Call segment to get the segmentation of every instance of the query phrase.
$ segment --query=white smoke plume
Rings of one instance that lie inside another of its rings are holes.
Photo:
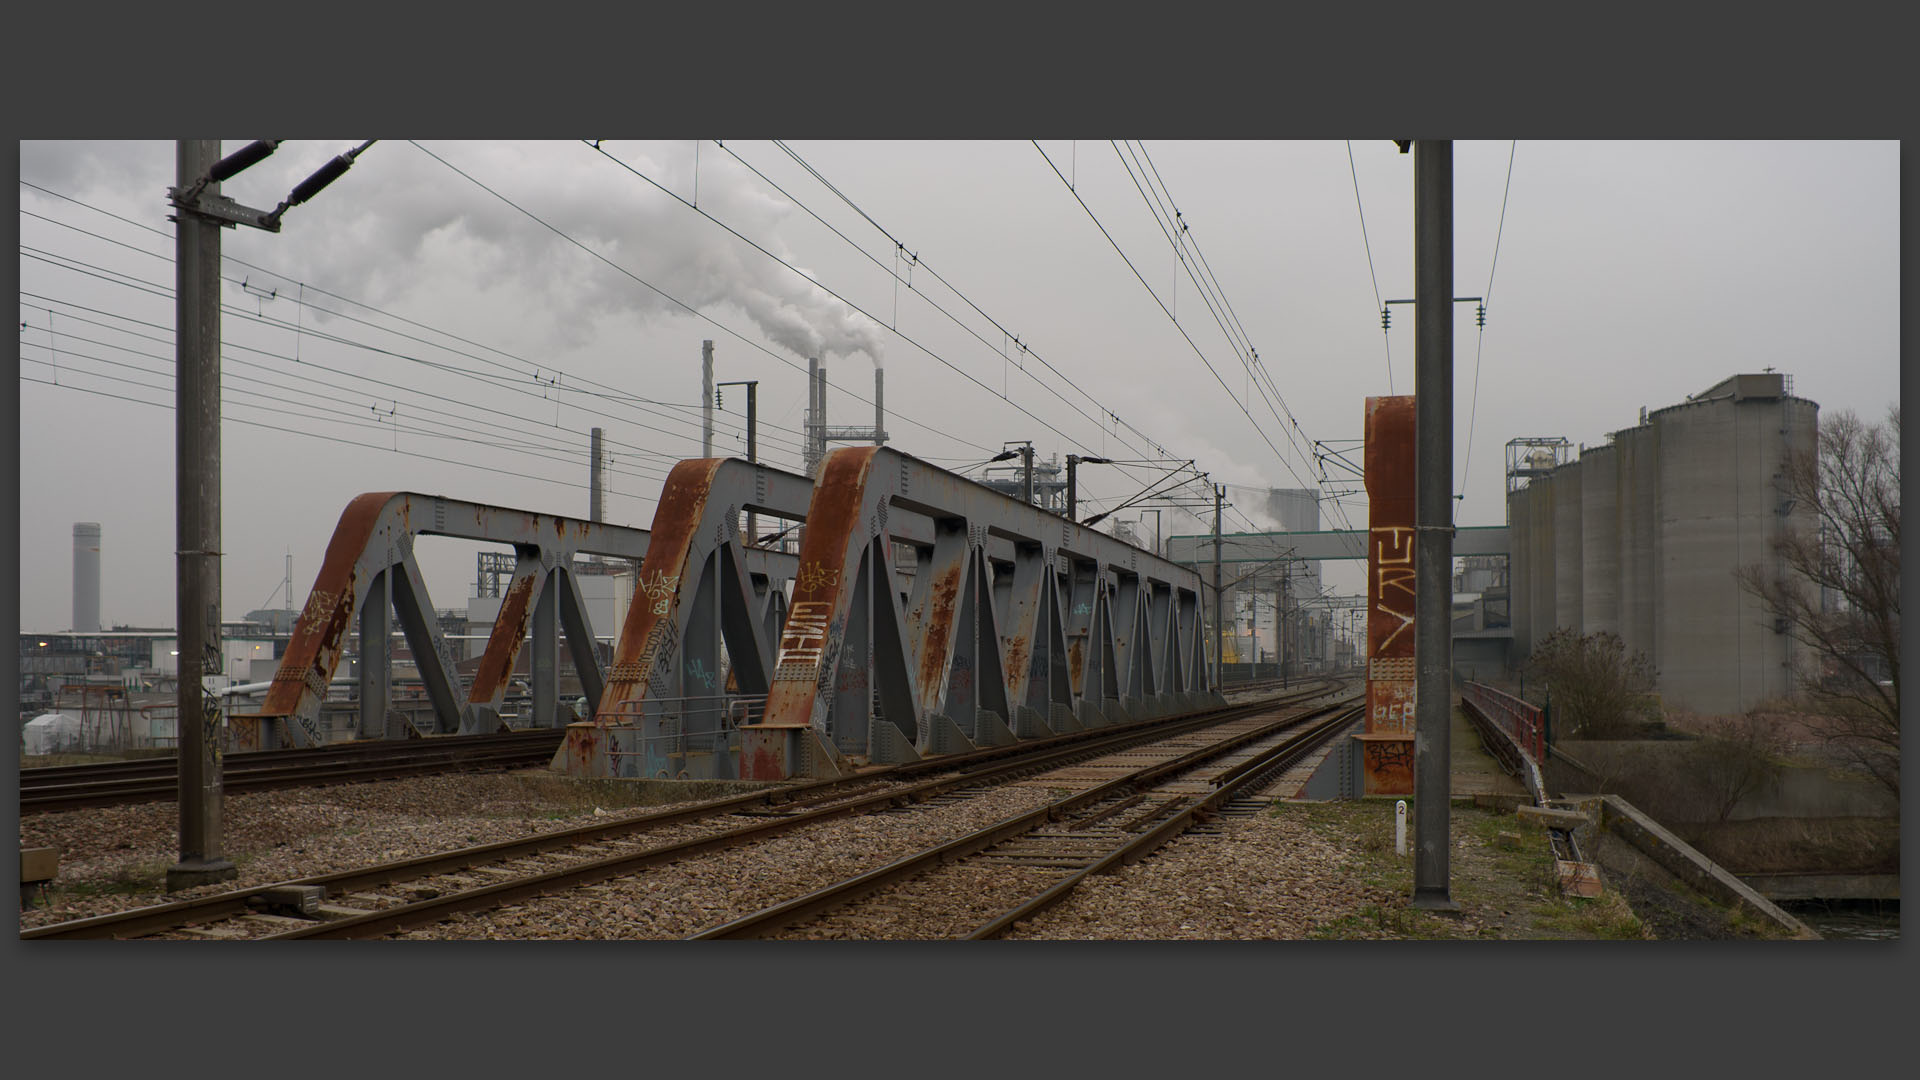
[[[307,204],[288,210],[281,235],[264,237],[259,262],[296,268],[305,282],[384,307],[414,295],[508,288],[540,302],[550,336],[571,347],[592,339],[601,320],[618,314],[650,319],[686,311],[571,243],[555,229],[697,311],[746,331],[735,311],[774,344],[800,357],[864,356],[879,366],[884,350],[882,328],[808,279],[762,253],[579,141],[523,143],[411,143],[388,140],[367,149],[348,173]],[[165,228],[164,187],[174,182],[173,143],[137,144],[23,143],[31,172],[69,191],[127,187],[127,173],[136,173],[154,189],[152,202],[126,208]],[[711,145],[699,156],[698,207],[781,258],[799,266],[780,229],[797,208]],[[269,209],[306,175],[359,140],[294,140],[223,186],[223,193],[247,205]],[[609,153],[683,197],[694,197],[693,142],[671,144],[606,142]],[[230,233],[229,253],[245,250],[251,238]],[[502,200],[510,200],[553,227],[547,228]]]
[[[878,365],[883,352],[879,326],[794,272],[578,141],[528,144],[422,144],[431,152],[657,289],[696,310],[727,321],[717,307],[735,308],[774,343],[801,357],[864,354]],[[619,313],[653,316],[682,312],[679,306],[603,263],[407,143],[392,143],[381,174],[369,154],[357,170],[379,187],[358,200],[362,216],[333,249],[343,274],[392,275],[392,265],[355,257],[360,250],[405,256],[401,265],[418,265],[429,242],[441,235],[471,247],[468,265],[541,294],[560,333],[583,335],[599,317]],[[795,259],[778,232],[795,208],[721,154],[702,155],[697,195],[700,208],[791,264]],[[694,194],[692,146],[654,147],[609,143],[606,148],[634,169],[687,198]],[[354,240],[381,237],[374,249],[358,249]]]

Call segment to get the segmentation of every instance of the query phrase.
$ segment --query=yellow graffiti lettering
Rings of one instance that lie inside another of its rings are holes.
[[[1383,655],[1398,635],[1404,631],[1414,623],[1414,615],[1405,613],[1393,609],[1384,603],[1375,605],[1375,611],[1399,619],[1401,624],[1395,627],[1379,644],[1376,650],[1376,655]]]
[[[824,588],[831,588],[838,585],[840,569],[829,569],[816,560],[802,567],[796,582],[796,590],[802,593],[813,594]]]
[[[1414,531],[1411,527],[1395,526],[1371,528],[1371,535],[1375,545],[1374,556],[1377,565],[1396,564],[1411,564],[1413,560],[1412,538]]]
[[[1389,587],[1405,592],[1408,596],[1415,596],[1415,571],[1408,568],[1383,568],[1377,572],[1378,592],[1383,599]]]

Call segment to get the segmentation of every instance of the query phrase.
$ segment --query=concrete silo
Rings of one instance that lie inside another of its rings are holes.
[[[1583,468],[1578,460],[1555,469],[1554,478],[1556,494],[1554,511],[1555,575],[1553,581],[1555,597],[1555,625],[1580,632],[1583,620],[1582,565],[1582,524]]]
[[[1539,646],[1558,624],[1555,582],[1555,503],[1557,495],[1555,478],[1550,475],[1534,479],[1529,486],[1529,511],[1531,522],[1529,533],[1531,611],[1531,640],[1529,652],[1537,651]]]
[[[1656,466],[1658,450],[1657,430],[1648,424],[1615,433],[1617,460],[1617,506],[1619,515],[1620,581],[1618,601],[1620,634],[1628,654],[1644,651],[1650,658],[1658,655],[1654,614],[1656,610],[1654,543],[1657,499]]]
[[[1618,503],[1618,453],[1613,445],[1584,450],[1581,457],[1580,568],[1581,615],[1580,632],[1586,634],[1619,632],[1620,557]]]
[[[1510,661],[1514,666],[1524,661],[1531,653],[1531,617],[1532,611],[1530,581],[1531,564],[1529,553],[1531,488],[1521,487],[1510,491],[1507,497],[1507,515],[1509,546],[1509,573],[1510,623],[1513,637]]]
[[[1657,432],[1656,637],[1661,688],[1668,704],[1705,713],[1737,713],[1792,691],[1792,637],[1757,600],[1739,587],[1734,574],[1743,565],[1774,566],[1773,540],[1802,510],[1786,498],[1783,482],[1785,460],[1794,447],[1812,447],[1817,429],[1817,405],[1789,396],[1783,375],[1735,375],[1685,403],[1657,411],[1648,418]]]

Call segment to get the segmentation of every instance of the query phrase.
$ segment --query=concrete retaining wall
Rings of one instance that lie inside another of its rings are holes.
[[[1598,802],[1598,827],[1615,834],[1669,872],[1707,896],[1775,924],[1797,939],[1819,939],[1819,935],[1736,877],[1618,796],[1606,795],[1583,801],[1584,805]]]

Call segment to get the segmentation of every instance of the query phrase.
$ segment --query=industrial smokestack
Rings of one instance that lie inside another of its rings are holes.
[[[704,340],[702,349],[703,425],[702,458],[709,458],[713,456],[712,452],[714,420],[713,340]]]
[[[884,417],[884,368],[875,367],[875,420],[873,441],[876,446],[882,445],[886,441]]]
[[[604,483],[603,456],[603,428],[593,427],[590,432],[590,522],[599,523],[603,521],[604,505],[603,493]]]
[[[827,404],[826,395],[828,387],[826,366],[822,365],[819,369],[817,387],[816,440],[816,462],[823,462],[827,452]]]
[[[100,628],[100,560],[101,524],[93,522],[74,523],[72,532],[73,536],[72,629],[77,632],[97,632]]]
[[[808,363],[807,409],[804,427],[804,444],[803,449],[804,469],[809,477],[815,475],[818,458],[817,428],[819,423],[819,367],[817,358],[810,357]]]

